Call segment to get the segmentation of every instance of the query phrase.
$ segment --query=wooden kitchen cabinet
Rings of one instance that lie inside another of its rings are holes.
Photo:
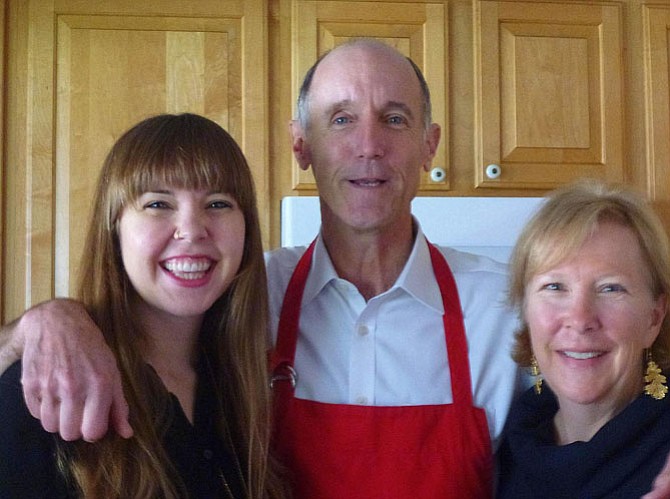
[[[648,153],[646,166],[650,182],[649,190],[656,207],[666,223],[666,228],[670,228],[670,168],[670,98],[668,92],[670,83],[670,5],[653,5],[644,7],[643,18],[645,29],[644,45],[646,57],[646,124]]]
[[[550,189],[580,177],[591,177],[620,182],[624,180],[623,46],[621,5],[581,2],[515,2],[486,0],[474,2],[475,106],[475,141],[474,178],[477,187],[502,188],[533,188]]]
[[[143,2],[80,0],[6,0],[8,21],[6,92],[5,180],[2,296],[3,320],[11,319],[33,304],[57,295],[64,296],[72,293],[88,221],[95,181],[107,150],[123,131],[143,118],[162,112],[197,112],[221,124],[238,140],[247,155],[256,180],[264,234],[269,232],[267,143],[266,4],[261,0],[183,2],[179,0]]]
[[[124,129],[152,113],[194,111],[223,124],[242,145],[256,180],[264,243],[270,249],[279,243],[280,200],[285,196],[317,194],[311,172],[301,172],[293,160],[287,125],[293,114],[301,78],[319,54],[352,37],[373,35],[412,57],[425,72],[431,91],[434,121],[442,126],[442,140],[433,166],[443,168],[446,175],[436,182],[424,173],[419,196],[536,196],[583,175],[623,182],[643,191],[654,203],[670,229],[670,49],[670,1],[622,0],[212,0],[135,2],[128,0],[0,0],[5,57],[0,59],[4,104],[1,108],[2,176],[0,321],[12,320],[26,307],[57,295],[70,295],[88,218],[92,188],[105,152]],[[491,164],[500,166],[500,176],[489,179],[485,168]]]

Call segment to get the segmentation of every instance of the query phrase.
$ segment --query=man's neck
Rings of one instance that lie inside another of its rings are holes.
[[[388,290],[396,281],[405,266],[413,247],[415,236],[411,218],[408,223],[396,226],[389,230],[365,232],[355,232],[347,228],[339,230],[332,227],[322,226],[322,238],[338,276],[350,282],[355,285],[366,301]]]

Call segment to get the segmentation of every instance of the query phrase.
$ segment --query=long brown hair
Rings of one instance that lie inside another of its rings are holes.
[[[184,497],[186,493],[160,441],[169,424],[170,398],[159,378],[148,369],[141,355],[146,336],[133,316],[131,304],[137,295],[123,268],[116,225],[123,209],[158,182],[177,188],[215,190],[233,195],[244,214],[246,235],[241,266],[231,285],[206,313],[199,339],[199,356],[211,369],[218,430],[222,438],[229,436],[244,475],[247,498],[282,497],[281,488],[269,456],[270,410],[266,357],[268,347],[267,326],[267,287],[254,185],[245,157],[232,137],[213,121],[193,114],[166,115],[146,119],[124,133],[109,152],[100,175],[79,278],[78,296],[102,331],[115,356],[122,376],[134,437],[126,441],[112,432],[96,444],[81,442],[66,447],[64,465],[85,497],[126,498]]]

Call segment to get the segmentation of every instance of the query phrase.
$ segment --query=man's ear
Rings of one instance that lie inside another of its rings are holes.
[[[426,172],[430,171],[432,161],[435,155],[440,141],[441,133],[441,129],[439,125],[435,123],[432,123],[426,133],[426,143],[427,151],[428,155],[424,164],[423,167]]]
[[[304,131],[298,120],[291,120],[289,123],[289,129],[292,139],[292,149],[296,160],[299,166],[303,170],[308,170],[311,164],[311,156],[308,145],[306,141]]]

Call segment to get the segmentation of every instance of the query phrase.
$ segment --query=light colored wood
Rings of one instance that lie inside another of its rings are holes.
[[[670,5],[643,6],[644,26],[644,40],[646,79],[646,126],[647,166],[649,194],[659,212],[663,218],[667,228],[670,228],[670,99],[668,92],[670,85],[670,67],[668,63],[670,56]]]
[[[620,0],[519,0],[511,2],[483,0],[334,0],[312,1],[290,0],[151,0],[0,0],[5,12],[4,79],[4,126],[0,131],[3,211],[0,215],[2,253],[1,318],[4,323],[35,302],[69,291],[89,208],[88,197],[105,151],[123,129],[149,113],[189,109],[211,116],[229,129],[242,145],[255,175],[266,248],[279,245],[280,200],[287,195],[316,194],[311,176],[300,177],[293,162],[287,124],[293,114],[298,81],[320,52],[352,36],[377,36],[420,62],[430,82],[435,119],[443,128],[442,155],[435,163],[448,166],[447,183],[435,185],[424,179],[419,195],[460,196],[538,195],[581,174],[620,180],[647,193],[670,229],[670,123],[668,20],[670,1]],[[515,178],[501,184],[482,180],[483,150],[496,150],[512,166]],[[495,107],[482,107],[484,87],[502,94]]]
[[[616,4],[565,2],[514,2],[483,1],[475,3],[475,65],[477,92],[475,96],[475,177],[477,186],[500,188],[552,188],[580,177],[592,177],[615,181],[624,181],[623,120],[623,46],[621,38],[622,22],[621,6]],[[503,172],[498,179],[488,179],[484,172],[488,164],[498,164]]]
[[[5,281],[4,263],[5,233],[5,210],[0,207],[0,283]],[[5,95],[6,88],[5,85],[6,80],[5,69],[5,45],[0,43],[0,95]],[[0,126],[0,158],[0,179],[5,178],[5,157],[4,153],[6,146],[4,132],[4,126]],[[6,40],[6,4],[5,0],[0,0],[0,40]],[[4,189],[4,182],[0,181],[0,206],[5,206],[2,203],[5,198]],[[2,285],[0,288],[0,322],[3,315],[4,304],[2,299],[3,293]],[[0,106],[0,123],[5,123],[4,110],[4,106]]]
[[[431,90],[433,121],[442,124],[446,123],[448,100],[447,85],[448,22],[446,5],[442,2],[417,2],[401,4],[393,2],[314,1],[294,0],[292,4],[293,24],[294,28],[292,51],[293,68],[292,81],[292,102],[296,101],[302,79],[319,55],[351,38],[364,36],[376,38],[394,47],[414,61],[422,70]],[[448,158],[449,136],[448,127],[443,127],[442,139],[432,165],[442,167],[447,173],[442,181],[434,183],[426,173],[422,174],[420,190],[448,190],[450,181]],[[298,191],[315,191],[316,187],[311,170],[303,171],[293,161],[292,172],[292,188]]]
[[[269,42],[270,52],[268,81],[269,79],[270,131],[269,136],[270,164],[269,178],[271,182],[270,201],[269,209],[271,218],[270,247],[279,246],[280,234],[281,201],[284,196],[294,195],[292,176],[293,172],[293,159],[288,124],[293,114],[294,104],[291,91],[292,67],[291,68],[292,25],[291,20],[292,0],[269,0],[268,16]]]
[[[47,48],[53,44],[53,25],[49,25],[50,16],[41,14],[31,2],[17,2],[8,0],[9,23],[7,81],[13,81],[7,92],[7,169],[5,189],[7,212],[3,290],[3,320],[15,317],[25,306],[50,297],[53,289],[52,280],[43,277],[53,275],[52,254],[53,241],[52,230],[53,211],[52,198],[52,148],[50,142],[52,136],[53,80],[51,71],[53,67]],[[42,32],[41,43],[35,43],[34,33]],[[53,8],[52,3],[48,3],[45,8]]]
[[[267,176],[267,52],[265,3],[261,0],[238,2],[132,2],[9,0],[12,22],[9,81],[26,82],[15,89],[8,101],[8,112],[12,117],[12,149],[8,148],[8,159],[25,166],[7,177],[7,203],[15,209],[7,243],[9,259],[4,262],[7,278],[3,283],[6,321],[20,313],[24,308],[55,295],[71,295],[89,216],[91,198],[98,172],[107,150],[123,131],[141,119],[162,112],[193,112],[205,115],[222,125],[238,140],[249,160],[257,185],[262,227],[266,243],[269,236],[269,180]]]

